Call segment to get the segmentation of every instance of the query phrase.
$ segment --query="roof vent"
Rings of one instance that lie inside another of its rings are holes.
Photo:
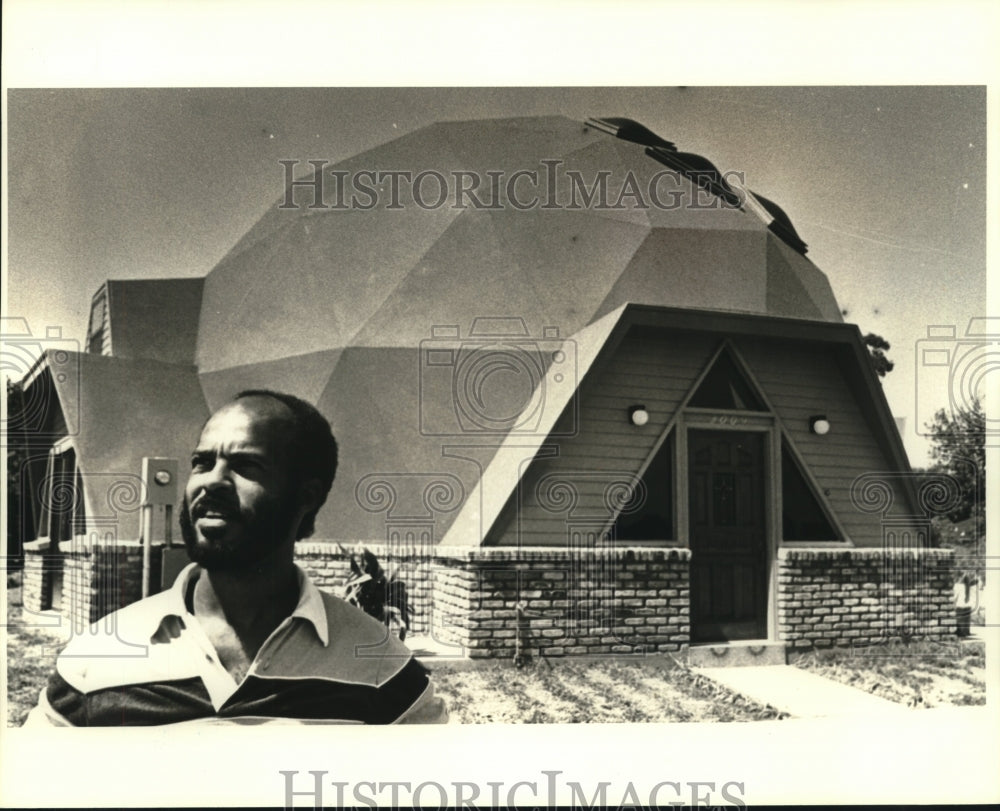
[[[631,119],[615,117],[613,118],[589,118],[586,122],[589,126],[621,139],[649,147],[656,147],[668,150],[675,150],[675,144],[662,138],[643,125]]]
[[[768,228],[791,247],[803,255],[807,252],[807,245],[798,235],[790,219],[783,209],[777,204],[756,192],[750,191],[750,193],[770,217]]]
[[[647,147],[646,154],[663,164],[678,172],[690,181],[718,197],[734,208],[741,208],[743,201],[742,196],[735,192],[712,162],[702,156],[692,153],[684,153],[673,150],[667,150],[657,147]]]

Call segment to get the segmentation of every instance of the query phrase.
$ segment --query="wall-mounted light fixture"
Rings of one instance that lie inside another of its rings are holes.
[[[629,406],[628,411],[629,420],[634,425],[640,427],[646,425],[649,420],[649,414],[645,406],[646,405],[639,404]]]
[[[831,427],[830,423],[825,415],[814,415],[809,418],[810,431],[815,434],[820,435],[825,435],[829,432]]]

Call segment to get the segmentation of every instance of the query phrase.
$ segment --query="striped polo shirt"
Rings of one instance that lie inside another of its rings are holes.
[[[428,673],[401,641],[389,634],[386,626],[340,599],[320,591],[297,566],[300,594],[296,608],[264,642],[242,681],[236,682],[222,665],[215,650],[184,598],[202,570],[192,563],[182,571],[170,589],[123,608],[90,626],[89,630],[73,637],[57,659],[56,670],[24,725],[119,726],[171,724],[189,722],[258,723],[284,718],[307,723],[434,723],[448,720],[444,702],[434,694]]]

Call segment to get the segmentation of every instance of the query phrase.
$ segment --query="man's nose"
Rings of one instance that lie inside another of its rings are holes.
[[[218,491],[232,488],[233,485],[230,468],[224,459],[217,458],[211,467],[198,473],[193,477],[196,489],[208,492]]]

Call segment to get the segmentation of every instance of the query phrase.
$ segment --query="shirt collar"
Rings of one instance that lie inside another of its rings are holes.
[[[321,592],[301,568],[295,565],[299,591],[299,600],[290,617],[300,617],[311,624],[324,647],[329,645],[329,633],[326,610]],[[180,573],[169,591],[162,595],[162,611],[157,612],[155,618],[157,632],[167,616],[175,615],[182,617],[189,613],[186,606],[186,595],[191,582],[200,575],[201,569],[196,563],[190,563]]]
[[[319,639],[326,648],[329,643],[329,633],[326,608],[320,591],[302,569],[296,565],[296,569],[299,585],[300,595],[298,603],[291,616],[300,617],[312,624]]]

